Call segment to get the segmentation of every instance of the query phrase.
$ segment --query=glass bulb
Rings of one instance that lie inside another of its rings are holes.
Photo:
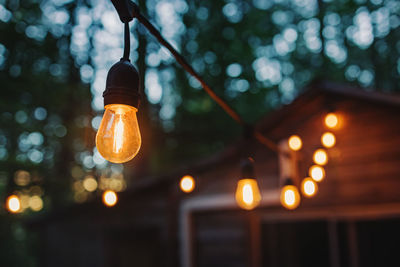
[[[238,183],[236,191],[236,201],[238,205],[242,208],[247,210],[251,210],[258,206],[261,200],[261,196],[257,182],[255,179],[242,179],[238,181]]]
[[[195,182],[193,177],[189,175],[185,175],[185,176],[181,178],[180,183],[180,187],[183,192],[188,193],[192,192],[194,190],[195,186]]]
[[[308,177],[306,178],[304,178],[301,184],[301,190],[304,196],[310,198],[314,196],[317,192],[318,190],[318,186],[317,184],[312,178]]]
[[[105,112],[96,136],[96,145],[99,152],[106,160],[115,163],[123,163],[132,159],[139,151],[141,144],[141,138],[136,114],[137,109],[129,105],[115,104],[111,104],[106,106],[105,107]]]
[[[336,139],[334,134],[330,132],[327,132],[323,134],[321,138],[321,141],[324,147],[328,148],[332,148],[335,144],[336,143]]]
[[[312,165],[309,170],[309,174],[312,179],[317,182],[321,182],[325,177],[325,172],[324,168],[318,165]]]
[[[338,122],[339,122],[337,115],[334,113],[330,113],[325,116],[325,125],[329,128],[334,128],[338,126]]]
[[[15,213],[19,212],[21,209],[21,205],[20,198],[16,195],[12,195],[8,197],[6,201],[6,207],[10,212]]]
[[[295,209],[299,206],[300,202],[300,195],[296,186],[292,185],[287,185],[282,188],[281,193],[280,199],[282,206],[286,208],[287,209],[291,210]]]
[[[323,149],[318,149],[314,152],[313,157],[314,163],[320,165],[326,165],[328,161],[328,156],[325,150]]]
[[[116,193],[114,191],[110,190],[107,190],[103,193],[102,200],[103,198],[103,202],[106,206],[111,207],[115,205],[116,205],[117,201],[118,201],[118,197]]]
[[[294,151],[297,151],[301,149],[302,147],[302,141],[300,137],[296,135],[292,135],[288,140],[288,144],[290,149]]]

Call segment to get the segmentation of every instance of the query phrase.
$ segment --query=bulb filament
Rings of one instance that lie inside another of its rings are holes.
[[[122,123],[121,115],[119,115],[118,118],[118,120],[115,127],[114,134],[113,152],[115,153],[119,153],[121,151],[123,144],[124,126],[123,121]]]
[[[243,190],[243,201],[248,204],[254,203],[253,202],[254,200],[253,195],[253,191],[250,185],[249,184],[245,184],[247,185],[244,185]]]

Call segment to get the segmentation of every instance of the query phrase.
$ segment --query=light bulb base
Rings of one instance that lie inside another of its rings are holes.
[[[140,81],[139,74],[135,67],[131,64],[129,60],[125,59],[121,59],[121,60],[112,66],[108,73],[106,83],[106,88],[103,94],[104,102],[104,106],[112,104],[122,104],[132,106],[138,109],[140,101],[140,92],[139,94]]]

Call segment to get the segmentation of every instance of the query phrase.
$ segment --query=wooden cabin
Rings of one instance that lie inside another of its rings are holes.
[[[280,156],[254,140],[241,141],[195,165],[182,169],[178,167],[163,177],[150,177],[142,179],[127,191],[121,194],[118,204],[112,208],[102,206],[100,201],[74,206],[66,210],[55,211],[45,218],[33,224],[43,236],[42,256],[42,266],[75,267],[87,266],[122,267],[128,266],[237,267],[340,267],[398,266],[397,253],[400,241],[400,97],[376,92],[369,92],[341,85],[328,83],[319,83],[314,85],[292,103],[270,114],[256,128],[276,143],[284,144],[291,135],[296,134],[302,138],[303,147],[296,155],[295,165],[298,173],[295,183],[306,177],[313,160],[313,152],[321,146],[321,135],[328,130],[336,136],[336,146],[326,149],[329,160],[325,167],[326,177],[319,185],[318,193],[310,199],[302,197],[300,206],[294,210],[287,210],[281,206],[279,198],[283,171]],[[240,159],[251,155],[255,161],[255,171],[262,196],[261,204],[255,209],[250,211],[239,209],[234,198],[237,182],[241,175]],[[179,190],[179,178],[185,174],[192,174],[196,180],[196,189],[187,195]],[[334,129],[328,129],[324,124],[324,118],[328,112],[336,112],[340,124]]]

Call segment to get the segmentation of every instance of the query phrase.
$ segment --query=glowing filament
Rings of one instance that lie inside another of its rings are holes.
[[[123,143],[124,131],[124,125],[121,118],[121,116],[120,114],[114,130],[114,140],[113,151],[114,153],[118,153],[121,151]]]
[[[319,165],[325,165],[328,161],[328,156],[325,150],[323,149],[317,149],[314,153],[313,158],[314,162]]]
[[[181,178],[180,183],[180,187],[183,192],[188,193],[192,192],[194,190],[195,186],[195,182],[193,177],[189,175],[185,175],[185,176]]]
[[[290,149],[294,151],[297,151],[301,149],[302,147],[302,141],[300,137],[296,135],[292,135],[288,140],[288,144]]]
[[[314,182],[314,180],[308,177],[304,179],[303,180],[301,186],[302,193],[305,197],[309,197],[309,198],[313,196],[317,193],[318,189],[318,185]]]
[[[16,195],[12,195],[8,197],[6,201],[6,206],[9,211],[13,213],[16,213],[20,211],[21,207],[21,205],[19,197]]]
[[[309,172],[310,177],[315,181],[318,182],[322,181],[325,177],[325,171],[323,167],[316,165],[314,165],[310,167]]]
[[[335,135],[333,133],[327,132],[323,134],[321,138],[321,143],[327,148],[331,148],[335,145],[336,141]]]

